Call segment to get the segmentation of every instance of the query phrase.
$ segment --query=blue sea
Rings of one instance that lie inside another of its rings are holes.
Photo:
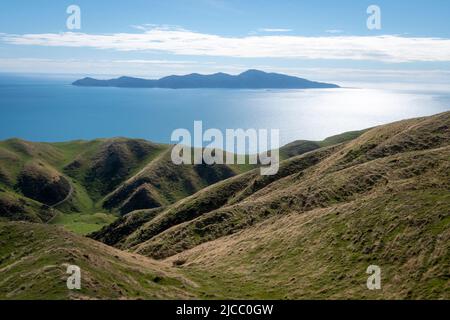
[[[450,110],[450,96],[448,92],[417,92],[358,88],[299,90],[241,90],[219,89],[184,89],[178,90],[164,89],[100,88],[75,87],[70,84],[76,77],[51,78],[43,76],[28,77],[24,76],[0,75],[0,140],[15,137],[33,141],[55,142],[60,141],[114,137],[144,138],[156,142],[169,143],[173,129],[184,128],[192,131],[194,120],[202,120],[204,129],[215,128],[222,130],[228,129],[280,129],[281,145],[300,139],[318,140],[347,131],[362,129],[403,119],[434,114]]]

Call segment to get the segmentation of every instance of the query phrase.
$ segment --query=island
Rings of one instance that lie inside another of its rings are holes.
[[[257,70],[249,70],[237,75],[232,75],[224,73],[218,73],[207,75],[195,73],[181,76],[173,75],[154,80],[130,77],[123,77],[106,80],[101,80],[88,77],[73,82],[73,85],[87,87],[110,87],[133,88],[156,88],[179,89],[210,88],[239,89],[312,89],[335,88],[341,88],[335,84],[317,82],[293,76],[276,73],[269,73]]]

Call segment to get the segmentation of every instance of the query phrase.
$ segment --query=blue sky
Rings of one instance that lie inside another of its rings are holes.
[[[68,1],[40,0],[32,1],[17,0],[0,3],[0,72],[43,73],[59,73],[93,75],[133,75],[151,78],[169,74],[182,74],[192,72],[210,73],[222,71],[236,73],[252,68],[289,73],[316,79],[350,83],[364,80],[376,83],[407,83],[413,81],[445,86],[450,81],[450,27],[448,20],[450,13],[450,1],[444,0],[413,1],[357,0],[327,0],[305,1],[297,0],[267,1],[203,0],[155,1],[147,0],[109,1],[76,0]],[[81,30],[66,29],[66,7],[76,3],[81,9]],[[382,30],[369,30],[366,25],[368,5],[377,4],[381,10]]]

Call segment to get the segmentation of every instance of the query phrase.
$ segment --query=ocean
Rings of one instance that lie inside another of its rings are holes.
[[[71,86],[71,78],[26,77],[22,76],[0,75],[0,140],[16,137],[32,141],[52,142],[72,140],[117,137],[142,138],[156,142],[170,143],[172,131],[181,127],[193,131],[194,121],[203,121],[203,129],[216,128],[225,132],[225,129],[280,129],[281,145],[300,139],[311,140],[321,140],[329,136],[348,131],[363,129],[403,119],[436,114],[450,109],[450,94],[446,92],[418,92],[357,88],[297,90],[243,90],[221,89],[179,89],[90,88]]]

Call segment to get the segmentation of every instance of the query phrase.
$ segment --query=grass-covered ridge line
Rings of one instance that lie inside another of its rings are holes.
[[[373,128],[364,132],[355,139],[289,158],[281,163],[279,174],[269,177],[261,177],[256,170],[217,183],[157,212],[135,212],[120,219],[112,226],[95,233],[93,237],[117,247],[172,263],[182,269],[199,284],[205,298],[361,298],[428,299],[448,297],[449,243],[450,180],[450,111],[436,116],[407,120]],[[371,264],[381,265],[385,275],[384,290],[371,294],[365,286],[365,268]],[[227,274],[227,278],[216,275]]]
[[[278,299],[449,299],[450,241],[450,111],[434,116],[407,120],[330,138],[322,142],[300,142],[288,145],[279,151],[285,155],[277,175],[261,176],[258,169],[247,168],[241,172],[231,167],[200,168],[193,166],[179,170],[168,162],[169,147],[156,150],[144,141],[136,142],[151,151],[139,161],[117,161],[116,171],[123,181],[116,188],[103,179],[101,165],[117,159],[138,159],[134,143],[125,139],[70,143],[63,145],[25,143],[17,140],[0,147],[0,163],[5,164],[1,189],[0,258],[0,299],[18,299],[44,298],[48,299],[125,298]],[[38,177],[49,177],[57,182],[60,175],[69,180],[76,193],[71,200],[49,211],[49,206],[25,197],[16,181],[40,162]],[[79,264],[87,278],[82,292],[69,292],[65,287],[65,268],[69,264]],[[382,290],[368,291],[366,268],[373,264],[382,267]],[[133,206],[157,199],[160,205],[127,212]],[[64,224],[71,232],[43,223],[53,215],[52,223]],[[76,235],[72,232],[84,234],[92,231],[91,237],[104,243]],[[98,181],[94,189],[88,189],[86,181]],[[184,181],[191,179],[191,186],[183,190]],[[106,193],[109,188],[113,189],[104,198],[92,196]],[[41,223],[9,222],[18,219]],[[104,205],[116,201],[106,213]],[[78,159],[81,166],[71,166]]]
[[[0,140],[0,218],[11,220],[19,220],[66,225],[69,230],[82,234],[92,232],[113,221],[116,217],[135,210],[159,208],[171,205],[215,183],[251,170],[256,167],[252,165],[207,165],[175,166],[170,159],[171,145],[158,144],[140,139],[112,138],[87,141],[81,140],[67,142],[49,143],[30,142],[18,139]],[[303,148],[293,144],[281,149],[282,158],[288,158],[290,154],[300,154],[307,151]],[[106,219],[97,219],[91,216],[97,214],[108,214]],[[327,139],[322,142],[314,142],[314,148],[320,148],[322,144],[327,144]]]

